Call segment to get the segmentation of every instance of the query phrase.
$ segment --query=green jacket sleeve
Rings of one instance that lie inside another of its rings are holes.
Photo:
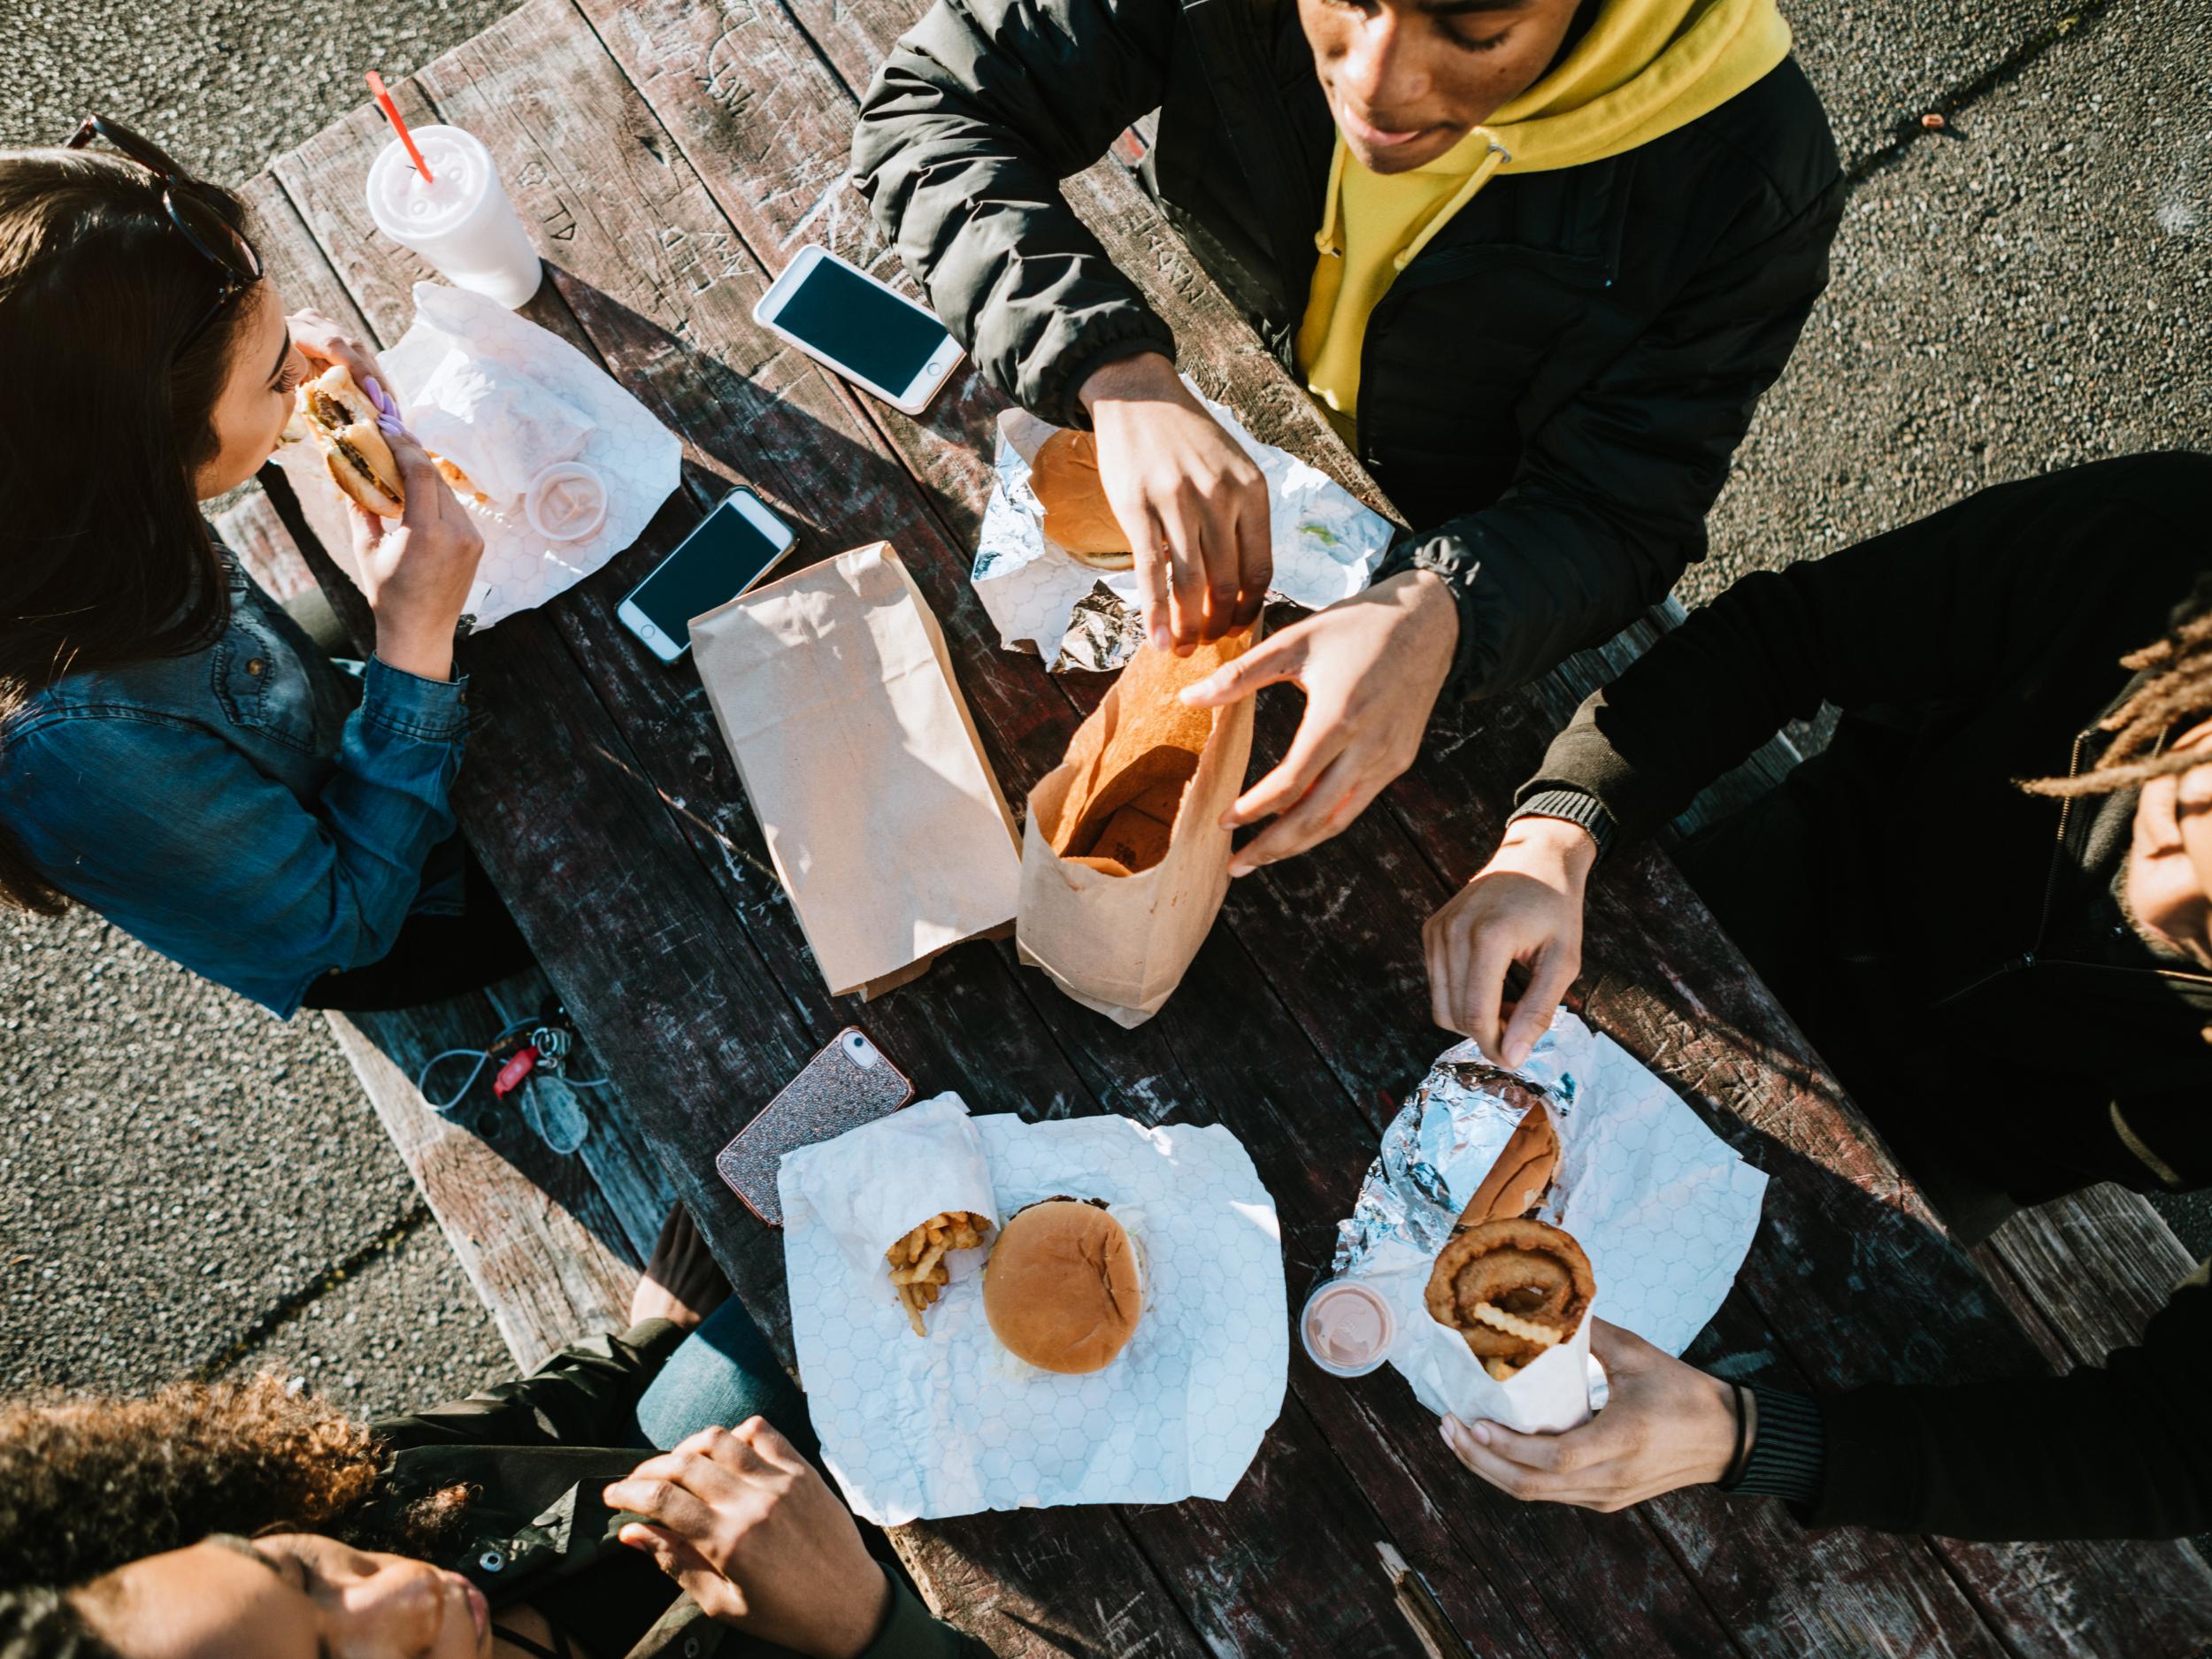
[[[2212,1364],[2212,1263],[2191,1277],[2151,1321],[2139,1345],[2062,1376],[1952,1386],[1871,1386],[1818,1400],[1825,1455],[1821,1494],[1805,1516],[1813,1525],[1862,1525],[1888,1531],[2000,1540],[2185,1537],[2212,1527],[2212,1416],[2205,1411],[2205,1379]]]
[[[449,1444],[618,1446],[637,1402],[686,1333],[665,1319],[643,1322],[619,1334],[602,1333],[582,1339],[555,1354],[530,1376],[373,1425],[373,1432],[392,1450]]]
[[[1444,577],[1459,605],[1459,640],[1448,694],[1488,698],[1539,677],[1571,653],[1609,637],[1668,594],[1689,562],[1705,552],[1704,517],[1721,488],[1759,398],[1779,374],[1828,276],[1827,253],[1842,206],[1839,182],[1793,215],[1778,198],[1732,225],[1686,278],[1671,305],[1578,396],[1525,436],[1520,466],[1509,489],[1494,503],[1401,541],[1379,573],[1424,567]]]
[[[1058,181],[1095,163],[1126,125],[1161,103],[1175,0],[940,0],[888,56],[864,99],[853,150],[853,178],[932,305],[994,386],[1042,419],[1066,426],[1088,427],[1076,393],[1092,367],[1144,350],[1174,355],[1173,335],[1062,197]]]
[[[860,1659],[989,1659],[990,1650],[981,1641],[933,1617],[908,1587],[894,1581],[894,1604],[889,1617],[873,1642],[864,1652]]]
[[[1993,488],[1934,515],[1823,558],[1747,575],[1651,648],[1612,685],[1586,699],[1518,796],[1568,788],[1600,800],[1624,841],[1650,833],[1785,725],[1832,702],[1846,710],[2010,695],[2050,672],[2109,671],[2110,661],[2056,664],[2054,649],[2079,655],[2083,615],[2120,604],[2134,614],[2128,593],[2160,595],[2162,605],[2189,591],[2206,562],[2187,522],[2212,502],[2212,459],[2180,453],[2127,457]],[[2110,654],[2147,642],[2139,633]]]

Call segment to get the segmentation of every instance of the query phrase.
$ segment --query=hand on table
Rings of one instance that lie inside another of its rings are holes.
[[[873,1640],[887,1615],[893,1590],[882,1569],[869,1556],[854,1520],[810,1463],[763,1419],[756,1416],[733,1430],[710,1427],[603,1489],[606,1504],[645,1517],[620,1528],[619,1541],[650,1554],[707,1614],[766,1640],[823,1659],[849,1659]]]
[[[1608,1372],[1609,1402],[1590,1422],[1559,1434],[1523,1434],[1486,1421],[1466,1425],[1448,1415],[1442,1423],[1443,1438],[1462,1463],[1487,1482],[1518,1499],[1567,1503],[1608,1514],[1681,1486],[1715,1482],[1727,1473],[1737,1440],[1733,1388],[1618,1327],[1594,1320],[1590,1348]]]
[[[1248,454],[1190,393],[1166,356],[1147,353],[1110,363],[1089,375],[1079,394],[1092,419],[1102,485],[1116,518],[1131,540],[1145,626],[1152,645],[1180,654],[1250,624],[1263,607],[1271,571],[1268,494],[1263,475]]]
[[[730,1286],[680,1202],[670,1210],[634,1294],[628,1316],[633,1325],[649,1318],[666,1318],[686,1331],[697,1327],[730,1294]]]
[[[1423,938],[1434,1023],[1474,1037],[1486,1053],[1508,1067],[1520,1064],[1545,1029],[1578,971],[1587,878],[1596,856],[1596,842],[1587,831],[1568,820],[1532,817],[1513,822],[1489,863],[1425,924]],[[1505,1000],[1507,971],[1516,962],[1529,970],[1528,986],[1516,1003]]]
[[[1415,759],[1432,710],[1451,667],[1457,638],[1457,608],[1442,580],[1425,571],[1393,576],[1282,631],[1181,695],[1185,702],[1207,708],[1233,703],[1267,685],[1288,681],[1304,691],[1307,703],[1299,729],[1282,761],[1231,806],[1221,821],[1233,829],[1276,815],[1276,822],[1233,855],[1228,872],[1235,877],[1310,849],[1340,831]]]

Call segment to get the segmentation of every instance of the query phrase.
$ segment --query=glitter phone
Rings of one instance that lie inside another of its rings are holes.
[[[759,1218],[774,1227],[783,1225],[776,1174],[783,1153],[826,1140],[900,1110],[914,1099],[912,1084],[857,1027],[847,1027],[813,1057],[801,1072],[720,1151],[714,1163],[722,1179]]]

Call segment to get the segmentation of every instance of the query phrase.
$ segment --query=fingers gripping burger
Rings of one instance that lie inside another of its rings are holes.
[[[335,365],[299,388],[296,411],[284,436],[311,439],[323,454],[331,474],[342,492],[367,511],[386,518],[397,518],[403,512],[405,494],[398,465],[379,426],[375,406],[343,366]]]
[[[1102,1201],[1057,1197],[1030,1205],[1005,1222],[986,1264],[982,1283],[986,1315],[996,1337],[1015,1356],[1046,1371],[1070,1374],[1096,1371],[1112,1362],[1133,1334],[1144,1306],[1141,1266],[1130,1236]]]

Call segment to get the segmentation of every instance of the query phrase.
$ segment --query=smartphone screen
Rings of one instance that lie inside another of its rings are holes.
[[[775,316],[775,324],[876,385],[896,393],[911,384],[950,335],[940,322],[833,259],[822,258],[795,289]]]
[[[722,605],[743,591],[790,543],[774,540],[748,518],[734,498],[722,502],[630,595],[628,601],[671,641],[687,641],[690,619]]]

